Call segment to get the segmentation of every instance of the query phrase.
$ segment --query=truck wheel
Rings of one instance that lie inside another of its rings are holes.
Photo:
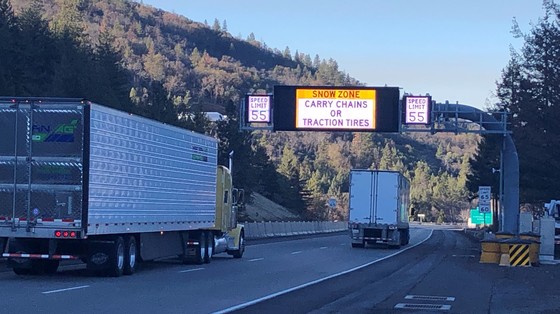
[[[109,268],[107,271],[107,274],[112,277],[118,277],[122,275],[124,270],[125,250],[125,246],[123,238],[119,235],[115,240],[112,249],[111,255],[114,257],[110,263]]]
[[[244,232],[242,229],[240,233],[239,245],[238,250],[233,250],[231,255],[235,258],[240,258],[243,256],[245,248]]]
[[[214,237],[212,232],[207,232],[206,235],[207,235],[206,240],[206,248],[204,258],[204,263],[210,263],[213,254],[214,242]]]
[[[354,248],[364,248],[365,244],[364,246],[364,243],[353,243],[350,245]]]
[[[405,232],[406,236],[405,237],[405,245],[408,245],[410,241],[410,232],[408,228]]]
[[[401,230],[399,231],[400,243],[401,247],[402,245],[406,245],[406,241],[407,237],[406,234],[406,230]]]
[[[136,257],[137,251],[136,238],[133,236],[127,236],[126,238],[124,250],[124,263],[123,274],[128,275],[133,274],[136,270],[137,265],[137,261]]]

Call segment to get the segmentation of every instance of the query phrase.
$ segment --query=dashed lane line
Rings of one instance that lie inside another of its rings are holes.
[[[197,271],[206,269],[204,268],[193,268],[195,269],[190,269],[179,271],[179,273],[184,273]]]
[[[70,287],[72,288],[59,289],[55,290],[41,292],[44,294],[49,294],[63,292],[80,289],[91,287],[88,285],[83,285],[85,286]]]

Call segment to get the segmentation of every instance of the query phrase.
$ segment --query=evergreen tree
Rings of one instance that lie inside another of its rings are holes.
[[[529,34],[521,34],[517,27],[517,35],[525,40],[521,55],[512,54],[512,59],[502,74],[502,78],[497,87],[500,100],[511,115],[513,135],[519,156],[520,170],[520,190],[521,202],[541,203],[556,197],[560,187],[560,183],[557,179],[560,175],[560,164],[550,161],[555,160],[560,153],[560,125],[556,122],[560,114],[560,57],[560,28],[558,12],[558,6],[552,2],[544,1],[545,15],[531,30]]]
[[[221,28],[219,20],[216,18],[215,17],[214,22],[212,27],[212,31],[213,30],[218,32],[221,31]]]
[[[292,59],[291,52],[288,46],[286,46],[285,50],[284,48],[283,56],[284,58],[292,60],[290,59]]]
[[[476,154],[470,161],[471,173],[467,175],[467,181],[466,186],[472,195],[477,195],[479,186],[490,186],[495,198],[499,190],[499,175],[495,171],[496,169],[500,169],[500,159],[501,135],[491,134],[483,135]]]
[[[16,61],[12,66],[13,69],[17,69],[17,78],[15,78],[17,94],[23,96],[36,96],[47,95],[46,91],[50,90],[53,73],[58,61],[58,49],[56,44],[56,40],[48,29],[48,23],[41,17],[42,11],[42,4],[38,1],[33,1],[30,7],[23,9],[19,17],[20,32],[16,46],[18,52]]]
[[[16,89],[14,85],[14,69],[13,67],[16,63],[17,52],[15,49],[15,45],[17,38],[16,19],[11,4],[9,0],[0,0],[0,40],[2,44],[0,44],[0,64],[0,94],[7,95],[14,95]]]

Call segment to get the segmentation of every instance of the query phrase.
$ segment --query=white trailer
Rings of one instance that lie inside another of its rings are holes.
[[[218,143],[214,138],[79,99],[33,98],[16,98],[0,97],[0,122],[3,132],[0,142],[0,243],[3,253],[17,274],[56,272],[60,261],[67,259],[83,260],[93,272],[116,276],[133,273],[139,261],[179,255],[186,262],[202,263],[209,262],[213,254],[225,252],[240,258],[244,250],[243,227],[236,222],[236,191],[232,185],[231,173],[227,168],[217,165]]]
[[[363,247],[367,244],[385,244],[392,247],[398,247],[409,243],[408,205],[409,201],[409,182],[401,173],[393,171],[369,170],[355,169],[350,172],[349,222],[349,227],[353,247]]]

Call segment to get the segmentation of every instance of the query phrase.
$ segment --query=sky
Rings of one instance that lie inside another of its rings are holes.
[[[340,70],[368,86],[399,86],[402,92],[417,95],[429,94],[438,102],[450,101],[483,109],[499,101],[495,96],[496,82],[500,80],[502,71],[510,59],[512,48],[519,52],[524,39],[514,37],[511,32],[514,17],[523,33],[528,33],[544,14],[541,0],[321,0],[286,0],[278,1],[244,0],[237,1],[227,0],[182,1],[172,0],[140,0],[145,4],[181,15],[197,22],[206,22],[211,26],[217,18],[221,25],[226,21],[227,29],[233,36],[245,39],[252,33],[269,47],[283,52],[287,46],[292,53],[298,52],[336,61]]]

